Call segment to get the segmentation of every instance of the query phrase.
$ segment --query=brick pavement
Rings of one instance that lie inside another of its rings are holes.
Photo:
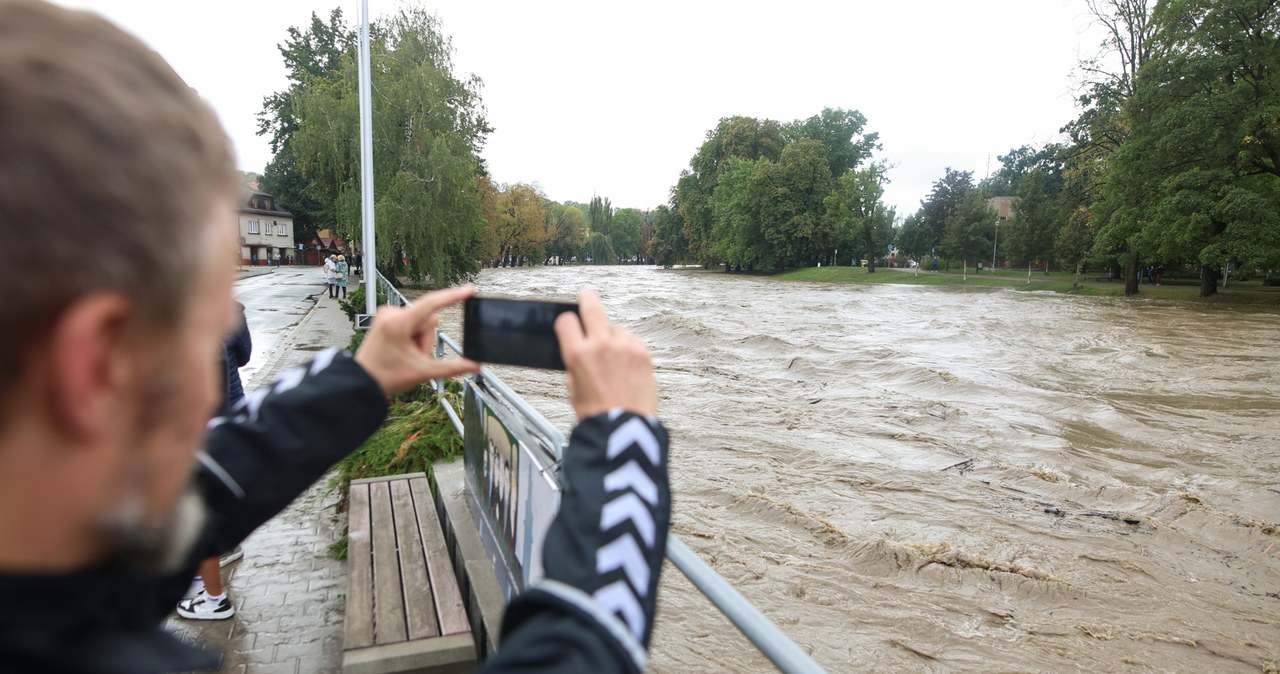
[[[244,558],[223,569],[224,582],[237,614],[226,621],[188,621],[171,616],[166,627],[185,637],[205,644],[224,653],[220,672],[239,674],[337,674],[341,668],[342,636],[346,584],[344,563],[328,558],[326,549],[344,533],[346,516],[335,512],[336,495],[330,492],[326,475],[284,511],[252,534],[243,544]],[[335,300],[329,299],[317,284],[318,303],[278,345],[271,364],[258,372],[245,388],[251,391],[269,382],[286,369],[309,361],[317,351],[332,346],[346,347],[353,328]]]

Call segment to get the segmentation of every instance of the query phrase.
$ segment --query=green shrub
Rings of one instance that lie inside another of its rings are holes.
[[[354,322],[356,314],[361,314],[365,312],[365,285],[361,284],[348,294],[348,299],[340,301],[340,307],[348,316],[350,320]],[[387,303],[386,293],[384,289],[379,286],[377,297],[377,305],[380,306]]]

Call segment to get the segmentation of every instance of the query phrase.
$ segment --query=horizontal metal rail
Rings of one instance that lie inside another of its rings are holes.
[[[674,534],[669,534],[666,555],[673,565],[781,671],[787,674],[808,674],[826,671]],[[476,377],[489,385],[495,394],[511,405],[535,431],[534,435],[546,444],[545,450],[558,462],[562,458],[565,445],[564,435],[521,397],[496,376],[482,369]],[[456,354],[463,355],[456,341],[437,329],[435,353],[438,358],[445,358],[447,348]],[[407,307],[409,301],[378,273],[377,281],[385,287],[389,303]],[[440,401],[461,437],[466,435],[463,425],[449,400],[441,395]],[[437,393],[444,393],[444,379],[432,381]]]
[[[817,673],[826,671],[787,636],[674,534],[668,534],[666,556],[681,573],[721,611],[780,671],[788,673]]]

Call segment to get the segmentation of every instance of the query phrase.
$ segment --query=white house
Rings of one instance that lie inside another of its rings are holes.
[[[283,264],[294,264],[297,252],[294,239],[292,214],[279,207],[273,195],[254,190],[246,190],[243,196],[238,218],[241,263],[245,265],[258,265]]]

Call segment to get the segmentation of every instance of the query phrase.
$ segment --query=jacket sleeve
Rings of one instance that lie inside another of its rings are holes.
[[[200,455],[196,481],[202,486],[209,512],[212,544],[220,551],[228,550],[284,508],[326,472],[330,466],[356,449],[384,420],[388,406],[382,389],[349,354],[332,349],[322,352],[309,364],[286,371],[275,382],[252,393],[223,416],[211,420],[205,452]]]
[[[657,420],[616,410],[584,420],[573,432],[562,468],[563,490],[559,512],[548,529],[543,553],[546,578],[516,597],[504,613],[502,646],[483,664],[482,672],[562,672],[592,674],[644,671],[656,607],[656,595],[669,529],[671,501],[667,469],[668,433]]]
[[[252,340],[250,332],[247,325],[243,325],[234,338],[234,348],[235,362],[237,367],[243,367],[250,361],[252,352]]]

